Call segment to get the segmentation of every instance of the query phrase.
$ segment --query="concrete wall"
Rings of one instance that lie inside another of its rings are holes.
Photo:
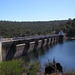
[[[2,45],[0,40],[0,61],[2,61]]]
[[[35,44],[35,41],[31,42],[30,41],[30,46],[27,53],[33,52]]]
[[[44,48],[47,44],[47,39],[44,39],[44,43],[43,46]]]
[[[35,41],[23,43],[21,44],[16,44],[16,42],[14,42],[10,44],[2,45],[2,47],[0,42],[0,60],[2,61],[6,60],[10,60],[19,56],[24,55],[28,53],[33,52],[33,50],[37,50],[46,46],[46,45],[50,45],[50,43],[54,43],[56,39],[57,41],[57,39],[56,37],[54,41],[54,37],[53,37],[51,42],[51,38],[44,39],[38,40],[40,39],[36,39]]]
[[[13,55],[14,49],[15,48],[11,48],[13,47],[9,44],[10,45],[2,45],[2,61],[10,59],[9,58],[11,58],[12,53]],[[7,58],[8,58],[8,59],[7,59]]]
[[[9,45],[4,45],[2,46],[2,49],[1,49],[1,45],[0,45],[0,57],[2,56],[2,60],[1,60],[1,58],[0,59],[1,61],[3,60],[4,61],[4,60],[11,60],[11,59],[18,57],[22,55],[32,52],[34,48],[35,42],[29,42],[29,47],[27,47],[27,45],[24,42],[23,44],[18,44],[18,45],[15,45],[13,46],[13,44],[11,45],[9,44]],[[1,50],[2,50],[2,53],[1,53]],[[1,55],[2,54],[2,55]]]
[[[52,39],[52,45],[55,41],[54,40],[54,36]]]
[[[38,40],[38,44],[36,50],[40,49],[42,44],[42,40]]]
[[[48,46],[49,44],[50,46],[51,40],[51,38],[49,38]]]
[[[21,56],[23,52],[24,48],[26,44],[24,43],[22,44],[20,44],[16,45],[16,52],[14,56],[15,57]]]

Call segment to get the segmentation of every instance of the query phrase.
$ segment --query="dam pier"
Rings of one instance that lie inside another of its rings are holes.
[[[41,35],[37,36],[25,37],[9,38],[4,38],[0,40],[0,61],[5,61],[10,60],[17,57],[27,54],[34,51],[35,50],[37,50],[44,47],[54,43],[59,42],[63,40],[65,35],[62,35],[56,34],[54,35]]]

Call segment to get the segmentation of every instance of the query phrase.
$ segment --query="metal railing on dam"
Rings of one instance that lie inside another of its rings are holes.
[[[38,50],[39,48],[43,48],[45,46],[49,45],[53,43],[55,43],[59,41],[63,40],[63,36],[66,36],[64,35],[54,34],[56,35],[42,35],[36,36],[24,37],[10,38],[5,38],[1,39],[0,44],[0,61],[9,60],[10,60],[16,57],[21,56],[34,51],[34,50]]]

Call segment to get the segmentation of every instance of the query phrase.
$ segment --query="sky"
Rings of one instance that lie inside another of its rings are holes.
[[[71,18],[71,19],[75,18],[75,0],[0,0],[0,20],[13,21],[43,21],[58,20],[65,20]]]

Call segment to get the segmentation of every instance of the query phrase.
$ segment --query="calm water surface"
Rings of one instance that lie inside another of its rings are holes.
[[[54,61],[53,60],[54,57],[56,61],[57,62],[61,63],[61,64],[65,70],[69,70],[74,69],[75,71],[75,40],[67,40],[62,43],[61,44],[59,43],[53,45],[48,48],[45,48],[41,50],[42,49],[35,51],[34,52],[22,57],[23,60],[26,61],[30,62],[35,61],[40,61],[42,68],[43,70],[45,63],[47,63],[49,58],[50,62]]]

